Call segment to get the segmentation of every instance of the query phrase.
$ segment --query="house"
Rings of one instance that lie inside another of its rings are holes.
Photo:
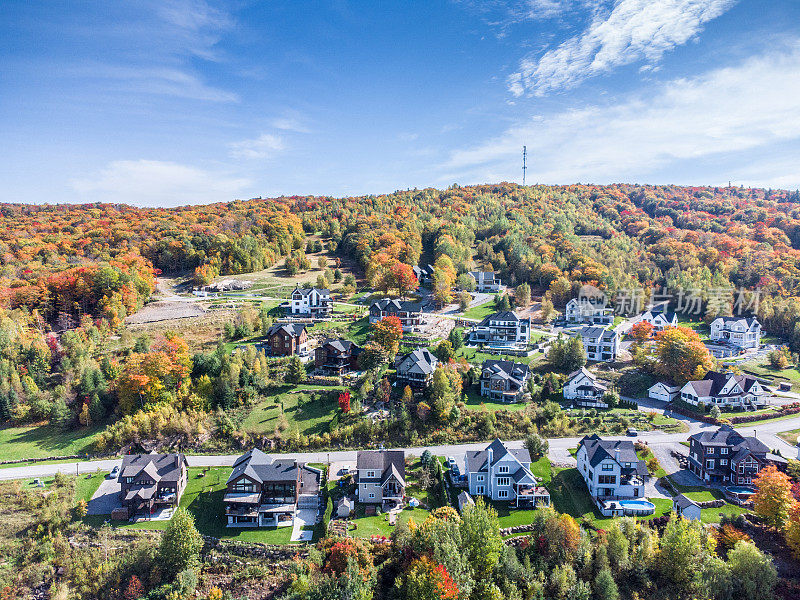
[[[309,355],[308,338],[305,325],[299,324],[275,324],[267,331],[267,339],[269,351],[272,356],[288,356],[297,355],[303,357]]]
[[[608,404],[603,401],[603,396],[607,390],[607,386],[599,382],[594,374],[584,367],[581,368],[569,374],[566,382],[563,388],[563,395],[566,400],[571,400],[578,406],[593,408],[608,408]]]
[[[678,325],[678,321],[676,313],[668,310],[668,303],[664,302],[650,307],[633,320],[632,324],[644,321],[650,323],[653,327],[653,332],[656,333],[661,331],[667,327],[674,327]]]
[[[566,305],[565,310],[565,320],[570,324],[611,325],[614,319],[613,309],[607,307],[605,298],[585,297],[571,299]]]
[[[419,285],[423,285],[432,284],[433,282],[434,269],[433,265],[427,264],[429,265],[417,265],[411,268],[417,280]]]
[[[466,452],[466,476],[470,495],[484,496],[494,501],[507,501],[513,503],[515,507],[535,507],[541,505],[548,506],[550,502],[550,494],[539,482],[530,470],[531,460],[529,453],[526,449],[508,449],[499,439],[495,439],[485,450]]]
[[[438,359],[426,348],[420,348],[405,354],[398,355],[395,361],[396,377],[399,385],[409,385],[413,388],[422,389],[428,386],[432,380],[433,374],[438,364]]]
[[[511,403],[520,401],[526,390],[526,385],[531,376],[529,365],[503,360],[485,360],[482,366],[480,381],[480,394],[494,401]]]
[[[750,376],[710,371],[706,375],[704,379],[697,381],[689,381],[680,389],[680,397],[682,401],[695,406],[702,404],[707,405],[717,405],[720,409],[726,408],[743,410],[753,408],[763,408],[769,404],[770,391],[766,388],[755,378]]]
[[[769,448],[755,437],[745,437],[728,425],[724,425],[715,431],[704,431],[689,436],[689,457],[688,462],[689,470],[706,482],[715,483],[726,483],[740,485],[749,485],[760,470],[769,463],[767,455]]]
[[[505,287],[495,273],[491,271],[472,271],[467,273],[471,278],[475,280],[476,286],[476,291],[484,293],[493,293],[502,291]]]
[[[363,349],[351,341],[343,339],[330,339],[325,341],[315,349],[315,367],[321,371],[334,375],[342,375],[358,369],[357,358]]]
[[[727,343],[743,349],[759,348],[761,341],[761,326],[758,320],[754,317],[725,317],[719,316],[711,322],[710,329],[709,339],[716,342]]]
[[[292,526],[298,509],[318,509],[321,480],[321,471],[293,459],[274,459],[258,449],[253,449],[238,458],[234,463],[232,472],[227,481],[227,488],[223,498],[227,523],[227,527],[269,527]]]
[[[338,500],[336,504],[335,511],[336,516],[340,518],[346,518],[350,516],[355,509],[355,503],[353,499],[347,496],[344,496]]]
[[[329,289],[311,288],[301,288],[298,286],[292,291],[287,310],[287,315],[292,316],[304,316],[316,318],[322,318],[330,316],[332,309],[332,303]]]
[[[375,504],[393,503],[398,504],[402,503],[405,493],[405,455],[403,450],[377,450],[375,451],[358,451],[356,465],[356,489],[358,501],[362,503]]]
[[[188,463],[183,453],[158,454],[125,455],[117,478],[120,485],[119,500],[122,506],[128,509],[128,517],[149,516],[160,509],[177,508],[182,494],[186,486]]]
[[[666,402],[670,402],[679,396],[681,387],[665,381],[661,381],[656,383],[648,389],[648,397],[652,399]]]
[[[633,443],[629,440],[614,441],[604,440],[594,433],[580,440],[576,457],[579,471],[589,490],[590,495],[603,516],[619,516],[623,514],[652,514],[654,507],[651,503],[629,503],[636,499],[644,499],[645,483],[650,476],[645,461],[639,459]]]
[[[420,302],[383,298],[372,303],[369,310],[369,320],[371,324],[375,324],[382,319],[389,316],[396,316],[400,321],[404,332],[417,332],[425,323],[422,314],[422,306]]]
[[[488,316],[470,330],[468,337],[469,343],[485,344],[491,347],[502,349],[524,349],[528,346],[530,339],[530,318],[521,318],[512,311],[501,311]]]
[[[701,520],[701,509],[699,505],[689,498],[682,494],[679,494],[673,498],[673,512],[677,515],[689,520]]]
[[[600,326],[585,326],[575,331],[581,338],[586,354],[587,360],[593,362],[607,362],[616,360],[620,347],[620,334],[614,330],[605,328]]]

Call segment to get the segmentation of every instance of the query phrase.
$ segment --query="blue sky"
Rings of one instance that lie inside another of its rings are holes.
[[[529,183],[621,182],[800,187],[800,2],[793,0],[432,0],[403,3],[366,2],[158,0],[143,2],[5,0],[0,7],[0,202],[106,202],[164,206],[286,194],[353,195],[419,187],[521,180],[521,145],[529,146]]]

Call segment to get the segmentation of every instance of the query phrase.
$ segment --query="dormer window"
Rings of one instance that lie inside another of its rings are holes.
[[[603,471],[612,471],[613,469],[613,464],[609,463],[603,463],[602,468]]]
[[[369,471],[367,471],[367,477],[370,478],[374,478],[375,476],[375,471],[371,470]]]
[[[502,465],[498,467],[498,473],[508,473],[509,471],[509,467],[506,465]]]

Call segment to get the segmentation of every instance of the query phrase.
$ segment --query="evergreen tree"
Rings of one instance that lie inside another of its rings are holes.
[[[299,356],[293,355],[290,359],[287,366],[287,371],[285,376],[285,380],[290,383],[297,384],[302,383],[306,377],[306,370]]]
[[[160,564],[173,576],[188,568],[194,567],[197,563],[200,551],[203,543],[200,535],[196,528],[193,516],[184,507],[179,507],[168,524],[162,536],[158,554]]]

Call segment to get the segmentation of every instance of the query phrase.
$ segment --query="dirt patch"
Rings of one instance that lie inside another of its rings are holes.
[[[198,316],[194,316],[150,322],[128,324],[127,328],[135,335],[144,332],[154,336],[162,335],[168,332],[176,332],[186,340],[191,351],[206,350],[213,348],[222,337],[224,324],[234,318],[236,312],[232,310],[216,310],[202,313]]]
[[[149,323],[200,316],[206,313],[206,309],[195,302],[181,301],[159,301],[148,304],[135,314],[130,316],[125,319],[126,324],[140,324]]]

